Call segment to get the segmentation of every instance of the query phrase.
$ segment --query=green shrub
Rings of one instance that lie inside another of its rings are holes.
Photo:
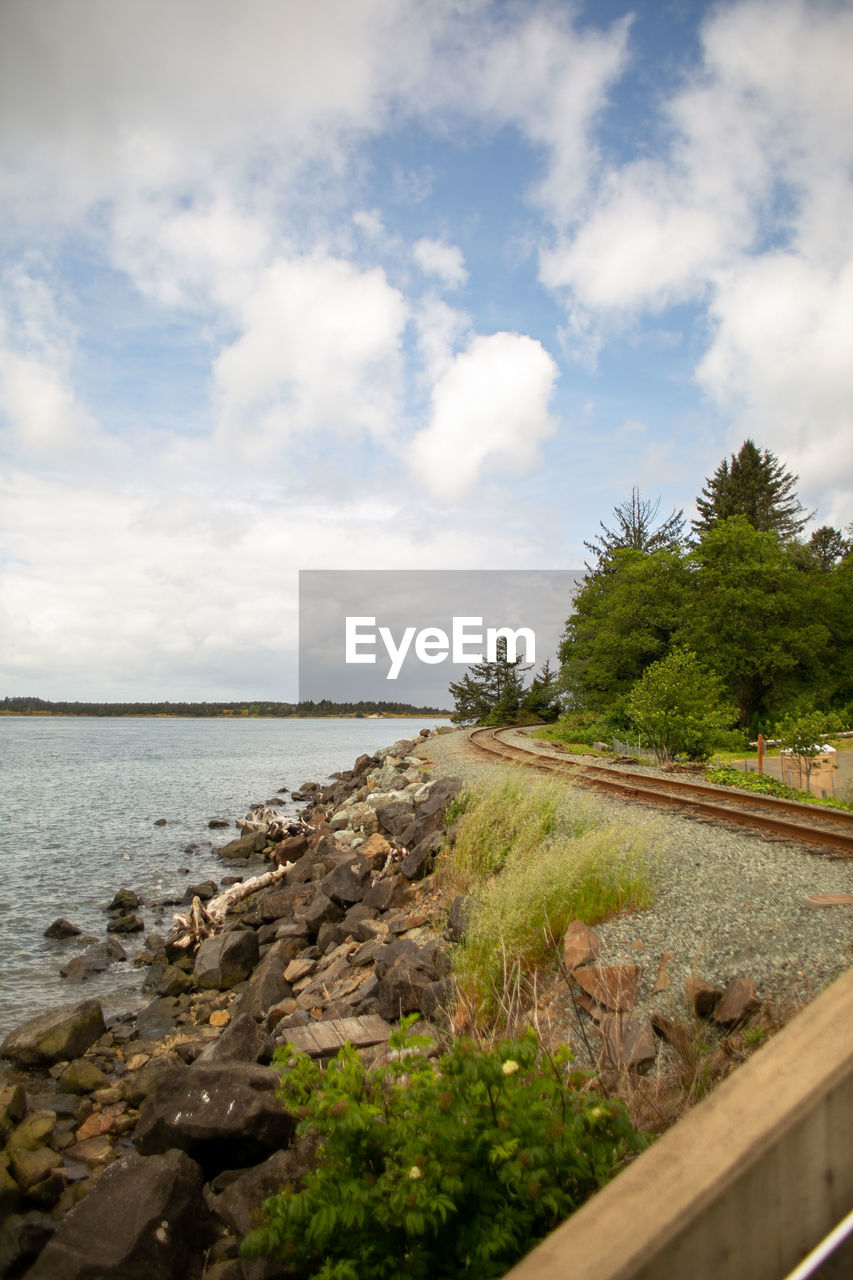
[[[853,805],[833,797],[819,797],[807,792],[788,786],[772,776],[755,772],[745,772],[728,765],[723,765],[705,770],[709,782],[719,785],[734,787],[752,792],[798,801],[804,804],[819,805],[853,811]]]
[[[280,1098],[300,1119],[301,1127],[321,1134],[320,1165],[297,1188],[290,1186],[264,1204],[266,1223],[244,1242],[245,1254],[271,1254],[300,1275],[325,1280],[377,1280],[395,1277],[425,1277],[436,1280],[467,1275],[481,1280],[502,1275],[525,1252],[600,1187],[647,1141],[632,1128],[624,1106],[591,1093],[585,1073],[571,1072],[569,1050],[545,1058],[534,1033],[485,1052],[461,1040],[434,1065],[424,1052],[430,1041],[411,1035],[409,1018],[391,1038],[397,1057],[384,1067],[369,1071],[348,1045],[324,1068],[302,1055],[278,1051],[277,1060],[284,1068]]]
[[[695,653],[675,648],[664,658],[650,665],[632,688],[627,703],[627,711],[632,721],[652,746],[659,760],[668,761],[681,753],[694,760],[708,759],[719,735],[733,724],[736,714],[735,708],[725,703],[722,682],[716,674],[703,667]]]

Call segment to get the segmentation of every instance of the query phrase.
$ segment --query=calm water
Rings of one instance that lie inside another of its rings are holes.
[[[60,978],[59,966],[82,949],[77,941],[51,942],[41,935],[58,915],[101,939],[107,935],[104,908],[118,888],[134,888],[146,902],[182,895],[187,884],[233,871],[216,858],[211,847],[240,835],[237,829],[210,831],[207,824],[215,816],[234,822],[255,803],[270,800],[282,786],[292,790],[308,779],[324,781],[332,771],[349,768],[357,755],[414,735],[431,720],[270,720],[0,717],[0,1037],[25,1017],[60,1003],[102,994],[107,1011],[137,1005],[143,972],[124,962],[81,984]],[[175,907],[165,907],[162,926],[157,926],[157,913],[147,906],[142,912],[147,930],[169,926]],[[146,934],[119,937],[130,957]],[[190,843],[200,844],[196,853],[183,852]]]

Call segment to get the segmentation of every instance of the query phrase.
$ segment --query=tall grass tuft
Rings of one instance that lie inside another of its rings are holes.
[[[608,823],[597,814],[594,803],[565,785],[547,781],[530,783],[528,775],[473,794],[460,820],[455,847],[443,860],[442,874],[454,889],[472,895],[477,902],[466,938],[456,952],[454,974],[461,1001],[475,1019],[492,1020],[514,1000],[507,987],[550,956],[572,918],[591,925],[623,910],[649,907],[654,899],[654,823],[645,818]]]

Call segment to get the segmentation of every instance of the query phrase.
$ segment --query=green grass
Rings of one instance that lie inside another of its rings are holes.
[[[744,772],[728,766],[710,767],[706,772],[707,780],[712,783],[741,789],[751,792],[793,800],[809,805],[815,805],[853,811],[853,804],[841,800],[834,797],[819,797],[807,792],[788,786],[770,775]]]
[[[515,776],[503,784],[472,792],[460,822],[455,847],[443,857],[441,875],[449,885],[478,899],[468,934],[456,952],[454,974],[461,998],[474,1018],[492,1023],[512,1002],[511,991],[521,975],[553,957],[568,923],[577,918],[591,925],[625,909],[650,907],[655,893],[654,853],[655,831],[653,819],[606,823],[597,814],[593,803],[564,784]]]

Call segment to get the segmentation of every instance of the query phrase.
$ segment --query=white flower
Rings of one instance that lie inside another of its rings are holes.
[[[409,1171],[409,1178],[412,1180],[419,1180],[422,1176],[422,1172],[420,1168],[416,1166],[412,1166]]]
[[[502,1066],[502,1072],[506,1077],[518,1071],[520,1065],[514,1060],[506,1060]]]

